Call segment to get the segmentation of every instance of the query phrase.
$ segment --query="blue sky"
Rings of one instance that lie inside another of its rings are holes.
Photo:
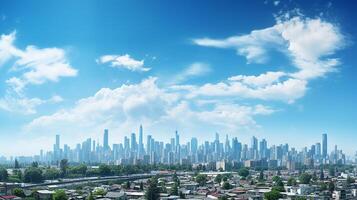
[[[109,128],[111,142],[119,143],[124,136],[137,131],[139,124],[143,123],[145,134],[152,134],[156,139],[168,140],[177,128],[186,142],[194,135],[201,140],[214,138],[214,132],[236,136],[243,142],[248,142],[251,136],[256,135],[259,139],[266,138],[270,144],[288,143],[299,148],[319,142],[323,132],[328,132],[330,148],[336,144],[351,155],[356,151],[353,141],[357,138],[356,111],[357,90],[356,77],[357,73],[355,57],[356,48],[354,42],[356,33],[355,14],[356,5],[351,1],[145,1],[37,1],[1,1],[0,9],[0,155],[27,155],[36,153],[41,149],[50,149],[56,134],[61,134],[63,142],[73,145],[89,137],[101,140],[103,128]]]

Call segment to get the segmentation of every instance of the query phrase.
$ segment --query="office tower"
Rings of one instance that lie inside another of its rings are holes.
[[[262,139],[259,144],[259,157],[263,159],[267,158],[267,141],[264,139]]]
[[[152,136],[151,135],[147,135],[147,139],[146,152],[147,155],[150,155],[151,151],[151,142]]]
[[[315,151],[316,156],[319,158],[321,155],[321,143],[316,143],[315,146],[316,146]]]
[[[108,134],[108,129],[105,129],[104,132],[103,142],[103,146],[104,150],[109,150],[110,149],[109,145]]]
[[[60,149],[60,135],[57,134],[56,137],[56,148],[59,149]]]
[[[250,159],[257,159],[258,149],[258,140],[254,135],[251,140],[251,145],[250,150],[251,152]]]
[[[227,156],[230,151],[230,144],[228,136],[228,134],[226,134],[226,139],[225,146],[224,150],[225,148],[225,154],[226,152]]]
[[[179,135],[177,130],[176,129],[175,136],[175,140],[176,144],[174,145],[176,145],[176,149],[180,146]]]
[[[134,152],[138,149],[137,148],[136,135],[137,134],[133,133],[131,135],[131,151]]]
[[[325,160],[327,157],[327,135],[326,133],[322,135],[322,156]]]
[[[219,142],[219,133],[216,132],[215,137],[215,141]]]
[[[144,153],[143,140],[143,130],[142,125],[140,125],[139,132],[139,140],[138,153],[139,157],[142,157]]]
[[[57,134],[55,140],[55,144],[53,146],[53,154],[54,160],[59,160],[60,158],[60,135]]]
[[[190,143],[191,147],[191,154],[193,155],[197,153],[198,146],[198,142],[197,138],[193,137],[191,140],[191,145]]]

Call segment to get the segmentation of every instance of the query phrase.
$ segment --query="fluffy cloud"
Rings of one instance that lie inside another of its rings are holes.
[[[37,113],[36,108],[40,105],[47,103],[58,103],[63,101],[63,98],[57,95],[53,96],[49,99],[45,100],[38,98],[28,98],[24,96],[20,97],[16,97],[9,95],[7,95],[2,98],[0,98],[0,109],[5,110],[11,112],[27,115]]]
[[[173,83],[178,83],[183,82],[190,78],[195,77],[197,77],[206,75],[211,72],[211,69],[209,65],[205,63],[200,62],[196,62],[194,63],[193,63],[186,68],[180,73],[173,78]]]
[[[145,72],[150,70],[152,68],[145,67],[144,64],[144,60],[137,60],[133,59],[130,55],[127,54],[123,55],[107,55],[101,56],[98,60],[97,58],[97,63],[103,64],[106,63],[110,63],[111,67],[125,68],[132,71],[140,71]]]
[[[16,90],[14,91],[20,92],[26,85],[31,84],[42,84],[48,81],[58,81],[62,77],[72,77],[77,75],[77,70],[72,67],[69,63],[66,57],[64,50],[59,48],[47,48],[41,49],[34,46],[28,46],[23,50],[15,47],[13,43],[16,38],[16,31],[8,35],[2,35],[0,41],[0,64],[3,64],[12,58],[14,59],[14,62],[11,71],[17,71],[23,74],[19,77],[13,77],[6,81],[8,84]]]
[[[0,97],[0,109],[27,114],[31,114],[36,113],[36,107],[44,103],[51,102],[55,103],[61,100],[58,96],[51,100],[44,100],[37,98],[27,98],[23,91],[26,86],[35,84],[38,85],[49,81],[56,82],[62,77],[72,77],[77,75],[77,70],[70,65],[63,49],[57,48],[44,48],[42,49],[32,45],[28,46],[24,49],[17,48],[14,44],[16,37],[16,32],[12,32],[11,34],[5,35],[1,35],[0,40],[0,66],[8,63],[13,66],[10,69],[10,73],[19,73],[20,75],[9,78],[6,82],[9,87],[6,91],[6,94],[2,97]]]
[[[257,127],[254,117],[258,115],[267,115],[272,114],[274,110],[263,105],[250,106],[248,105],[240,105],[230,102],[210,103],[212,108],[207,108],[195,102],[197,100],[187,99],[179,92],[175,92],[159,87],[156,82],[156,78],[148,78],[137,84],[125,85],[114,89],[104,88],[100,89],[95,95],[85,98],[79,100],[73,108],[60,110],[51,115],[42,116],[35,119],[26,127],[26,131],[53,130],[58,130],[63,133],[82,132],[101,131],[100,129],[105,127],[122,132],[129,132],[141,122],[163,134],[164,128],[170,126],[171,132],[173,127],[185,128],[190,127],[190,130],[200,134],[199,130],[203,131],[207,127],[211,127],[215,130],[230,131],[234,131],[247,128],[253,128]],[[71,127],[69,131],[65,127]]]
[[[220,48],[231,48],[235,49],[239,55],[245,56],[248,62],[265,63],[268,59],[269,50],[276,50],[285,54],[291,59],[294,66],[298,71],[290,75],[293,77],[306,80],[323,76],[327,73],[335,71],[335,67],[340,64],[337,58],[330,58],[336,51],[345,45],[344,38],[337,26],[328,22],[318,19],[312,19],[301,17],[294,17],[289,19],[277,18],[277,22],[274,26],[264,29],[252,31],[250,34],[230,37],[226,39],[216,39],[204,38],[192,40],[197,45]]]
[[[225,81],[213,84],[209,83],[199,86],[190,85],[186,86],[180,86],[170,87],[174,90],[182,91],[186,91],[188,98],[209,97],[221,97],[244,98],[252,99],[269,100],[282,101],[288,103],[294,103],[298,99],[304,96],[307,89],[307,81],[298,79],[290,78],[286,80],[282,81],[274,80],[264,80],[262,77],[266,76],[266,74],[262,75],[256,76],[248,76],[232,77]]]

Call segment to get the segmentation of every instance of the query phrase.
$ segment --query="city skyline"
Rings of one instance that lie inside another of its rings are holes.
[[[260,140],[264,138],[271,144],[288,144],[299,149],[311,145],[310,141],[321,142],[316,147],[324,154],[329,154],[335,144],[351,157],[357,150],[353,141],[357,140],[357,112],[356,53],[355,37],[357,30],[355,9],[357,5],[346,1],[326,1],[318,0],[313,3],[304,0],[288,1],[271,0],[237,1],[152,2],[114,1],[101,1],[21,2],[16,0],[0,2],[0,156],[27,156],[37,154],[40,149],[52,149],[57,134],[70,148],[90,137],[109,149],[112,141],[124,143],[124,136],[130,141],[141,141],[137,148],[142,154],[146,145],[147,133],[157,140],[169,142],[178,130],[180,143],[186,143],[194,136],[198,141],[215,140],[215,133],[236,137],[245,144],[260,146],[253,136]],[[328,133],[328,152],[324,147],[321,137],[323,133]],[[110,130],[104,140],[103,133],[105,129]],[[140,128],[141,123],[144,128],[144,137]]]
[[[347,164],[357,162],[357,157],[350,158],[346,157],[345,153],[334,144],[334,148],[328,149],[328,137],[326,133],[322,134],[321,141],[313,143],[299,150],[287,143],[281,144],[272,144],[264,138],[259,138],[252,136],[250,144],[243,143],[239,138],[226,135],[222,137],[219,133],[215,133],[214,140],[199,140],[195,137],[191,137],[188,142],[181,142],[179,132],[175,131],[170,140],[166,143],[155,139],[151,134],[145,135],[144,130],[141,124],[138,131],[139,138],[137,140],[136,133],[131,133],[130,137],[124,136],[123,142],[114,141],[111,143],[108,137],[110,133],[108,129],[103,129],[103,134],[102,143],[91,138],[88,138],[72,147],[65,143],[61,144],[60,135],[56,135],[52,150],[41,150],[39,154],[25,157],[25,156],[12,157],[8,158],[0,157],[0,163],[13,163],[15,159],[19,162],[26,164],[37,162],[44,164],[54,164],[65,158],[70,162],[94,164],[97,163],[105,163],[131,165],[140,164],[182,164],[180,165],[210,163],[231,162],[242,163],[246,166],[251,167],[284,167],[290,170],[295,169],[301,165],[312,167],[320,166],[322,164]],[[142,138],[147,136],[145,142]]]

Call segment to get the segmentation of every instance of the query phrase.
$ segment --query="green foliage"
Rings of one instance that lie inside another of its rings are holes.
[[[275,182],[277,182],[282,179],[278,176],[275,176],[271,179]]]
[[[335,190],[335,184],[333,182],[329,182],[328,189],[331,193],[332,192]]]
[[[44,179],[48,180],[52,180],[57,179],[60,177],[60,171],[58,169],[52,168],[47,168],[44,172],[43,177],[44,175]]]
[[[291,177],[290,177],[287,182],[287,185],[290,186],[296,186],[297,184],[297,182],[295,178]]]
[[[347,180],[347,184],[355,183],[355,179],[349,176],[348,175],[346,182]]]
[[[301,184],[309,184],[312,178],[313,177],[309,174],[307,173],[303,173],[299,176],[299,180]]]
[[[204,186],[206,184],[207,180],[207,175],[202,174],[198,174],[195,178],[197,183],[201,186]]]
[[[282,196],[279,191],[275,190],[273,190],[264,194],[264,199],[269,200],[277,200],[282,197]]]
[[[259,181],[264,181],[264,174],[263,170],[261,170],[259,176]]]
[[[112,175],[112,173],[111,169],[108,165],[104,164],[101,164],[99,167],[99,174],[102,176],[108,176]]]
[[[295,200],[307,200],[306,197],[296,197]]]
[[[95,200],[95,199],[92,194],[91,192],[87,197],[86,200]]]
[[[87,169],[88,171],[87,165],[83,164],[79,164],[81,165],[75,166],[70,168],[70,173],[73,174],[77,174],[82,176],[86,176]]]
[[[24,175],[24,182],[29,183],[39,183],[43,182],[42,170],[40,168],[34,167],[30,167],[26,169]]]
[[[20,188],[15,188],[15,190],[14,188],[12,192],[15,196],[23,198],[25,197],[25,195],[24,191]]]
[[[152,177],[152,178],[148,180],[148,187],[145,194],[145,199],[150,200],[158,200],[159,198],[160,189],[158,187],[158,181],[157,177]]]
[[[226,180],[223,184],[222,188],[226,190],[232,189],[232,185],[227,181]]]
[[[15,169],[19,169],[20,167],[20,165],[17,159],[15,159],[14,167]]]
[[[179,195],[178,187],[178,183],[177,185],[176,181],[171,189],[170,194],[173,195],[177,195],[175,196]]]
[[[320,190],[322,191],[327,190],[327,184],[323,183],[321,183],[320,186]]]
[[[7,181],[8,177],[8,173],[6,169],[2,167],[0,169],[0,181],[4,181],[2,182]]]
[[[68,198],[64,190],[56,190],[54,194],[53,195],[53,200],[67,200]]]
[[[333,177],[335,176],[335,167],[333,166],[329,166],[329,175]]]
[[[97,188],[93,191],[93,195],[99,196],[103,196],[107,193],[106,192],[103,188]]]
[[[68,165],[69,167],[68,160],[66,159],[62,159],[60,162],[60,171],[61,177],[66,177],[68,170]]]
[[[246,168],[241,168],[238,172],[239,175],[246,178],[249,174],[249,170]]]
[[[214,181],[217,183],[221,183],[222,179],[222,175],[220,174],[219,174],[215,177]]]

